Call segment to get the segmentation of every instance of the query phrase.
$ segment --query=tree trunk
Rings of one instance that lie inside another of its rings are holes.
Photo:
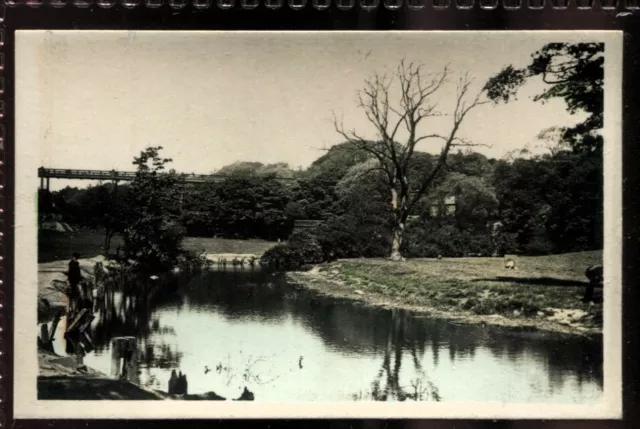
[[[400,248],[401,248],[404,231],[404,224],[401,222],[396,222],[393,229],[392,236],[392,243],[391,254],[389,259],[393,261],[401,261],[405,259],[401,256]]]
[[[108,229],[107,228],[105,235],[105,241],[104,246],[105,256],[108,256],[110,248],[111,240],[114,234],[114,232]]]
[[[394,217],[394,221],[392,233],[392,240],[391,253],[389,259],[393,261],[404,261],[400,251],[404,234],[405,220],[405,196],[399,196],[396,189],[392,188],[391,192],[392,196],[392,208]]]

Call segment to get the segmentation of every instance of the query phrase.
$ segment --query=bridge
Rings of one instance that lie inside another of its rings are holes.
[[[117,182],[122,181],[130,181],[135,180],[136,172],[127,171],[103,170],[59,169],[40,167],[38,170],[38,176],[40,179],[40,188],[48,190],[50,179],[96,180]],[[215,181],[221,181],[229,177],[228,175],[212,174],[177,173],[180,178],[186,183],[205,183]],[[292,178],[277,178],[286,181],[293,180]]]

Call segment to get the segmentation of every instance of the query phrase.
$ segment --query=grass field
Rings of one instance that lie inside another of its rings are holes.
[[[344,260],[322,265],[313,272],[291,276],[316,289],[338,296],[355,298],[374,304],[425,308],[451,313],[464,313],[480,316],[496,315],[543,320],[554,313],[548,309],[579,310],[587,314],[581,324],[597,328],[601,327],[602,304],[582,303],[582,299],[587,281],[584,272],[588,266],[602,263],[602,251],[593,251],[559,255],[517,258],[518,270],[505,270],[503,258],[490,258],[412,259],[401,263],[378,259]]]
[[[503,260],[499,258],[462,258],[438,260],[410,260],[403,264],[397,264],[387,261],[345,261],[340,270],[349,278],[368,281],[373,289],[385,294],[413,301],[427,300],[442,306],[457,306],[478,314],[507,313],[520,310],[527,315],[533,315],[547,307],[573,308],[589,306],[580,302],[586,283],[584,272],[587,267],[602,261],[601,252],[582,252],[560,255],[518,258],[518,270],[505,270]]]
[[[47,262],[70,259],[72,252],[78,252],[84,257],[93,257],[103,253],[104,239],[104,233],[84,230],[73,233],[43,230],[39,231],[38,242],[38,262]],[[185,249],[196,252],[219,253],[261,254],[278,243],[261,240],[243,240],[195,237],[186,237],[183,243]],[[111,252],[115,252],[116,248],[123,243],[121,237],[117,236],[112,239],[111,246]]]

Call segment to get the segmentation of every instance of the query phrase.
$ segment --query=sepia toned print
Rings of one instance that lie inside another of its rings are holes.
[[[618,417],[620,412],[620,206],[620,36],[606,32],[315,33],[24,31],[17,36],[16,208],[24,220],[17,228],[16,263],[18,328],[26,334],[16,352],[16,413],[28,417],[343,417]],[[81,406],[95,400],[99,407]]]

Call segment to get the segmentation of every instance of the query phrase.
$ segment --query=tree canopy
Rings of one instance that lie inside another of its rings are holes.
[[[392,77],[377,74],[364,82],[364,88],[358,93],[358,104],[377,134],[377,140],[373,141],[363,138],[361,132],[346,129],[336,118],[334,124],[337,132],[353,147],[368,153],[378,161],[377,168],[383,173],[390,198],[390,205],[394,220],[392,231],[393,238],[389,258],[393,260],[402,260],[401,249],[407,220],[416,205],[433,184],[446,162],[448,154],[453,147],[472,145],[458,135],[459,128],[470,111],[486,102],[483,98],[483,91],[472,96],[471,91],[472,80],[467,73],[459,78],[454,99],[454,107],[449,115],[450,124],[449,131],[444,134],[421,131],[430,119],[443,116],[435,97],[448,83],[451,73],[447,66],[441,72],[429,73],[424,66],[402,61]],[[411,174],[412,160],[419,142],[436,144],[440,149],[440,155],[429,171],[419,175]],[[408,136],[400,142],[400,130]]]
[[[127,199],[130,217],[127,221],[127,227],[124,231],[125,250],[127,254],[150,271],[168,269],[183,251],[181,245],[184,234],[183,226],[179,223],[180,197],[179,187],[181,180],[173,170],[166,171],[166,165],[173,161],[169,158],[161,158],[160,153],[162,146],[145,148],[133,162],[137,169],[135,178],[131,183]]]
[[[554,98],[560,98],[564,100],[570,113],[584,112],[588,114],[587,118],[577,125],[563,128],[563,139],[576,151],[601,153],[603,141],[599,131],[603,127],[604,99],[604,43],[550,43],[533,53],[531,63],[523,68],[517,68],[509,64],[488,81],[485,87],[488,97],[496,103],[507,102],[516,97],[518,89],[533,77],[540,77],[547,87],[534,97],[534,101],[544,101]]]

